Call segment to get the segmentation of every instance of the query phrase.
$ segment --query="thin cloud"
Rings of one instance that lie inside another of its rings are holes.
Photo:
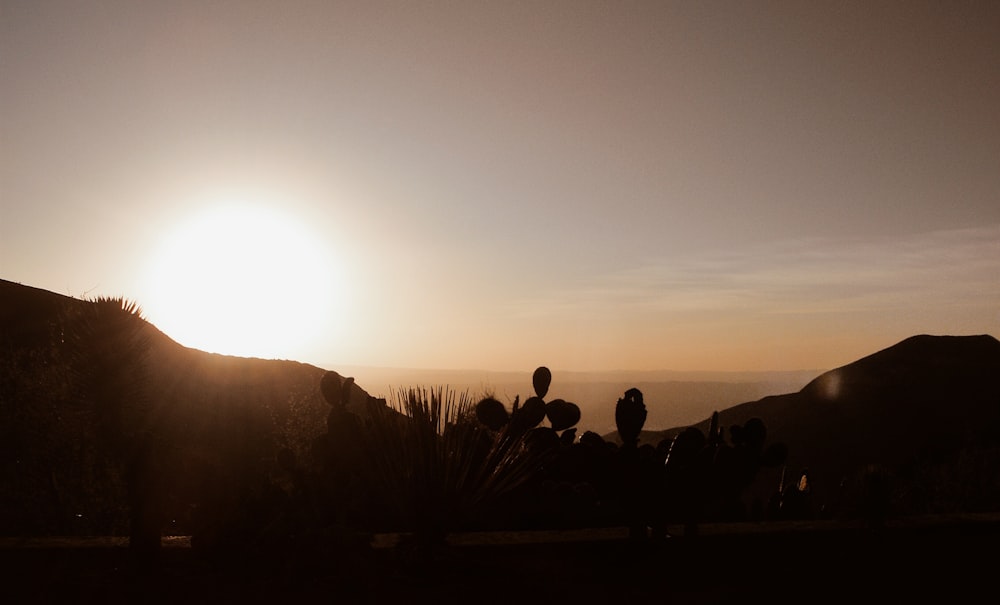
[[[867,310],[887,311],[912,306],[916,300],[922,305],[995,306],[1000,302],[1000,224],[977,228],[939,231],[890,239],[848,241],[819,238],[783,241],[739,251],[673,259],[661,259],[566,288],[547,292],[513,303],[515,316],[598,316],[603,313],[671,314],[698,311],[736,311],[760,315],[809,314]]]

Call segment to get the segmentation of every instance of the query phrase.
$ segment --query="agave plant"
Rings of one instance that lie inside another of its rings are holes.
[[[373,407],[364,438],[365,474],[368,478],[372,493],[386,508],[396,529],[409,530],[431,540],[440,540],[450,531],[474,524],[505,496],[528,481],[536,469],[536,461],[525,446],[524,433],[513,430],[508,422],[493,432],[476,418],[477,409],[469,395],[438,387],[400,389],[385,405]]]
[[[128,494],[130,521],[130,549],[138,558],[154,557],[160,548],[160,518],[153,486],[157,485],[157,478],[152,470],[162,452],[157,451],[156,428],[147,397],[147,371],[151,346],[150,331],[141,308],[136,302],[118,297],[99,297],[84,306],[67,313],[63,320],[63,333],[70,357],[72,378],[82,399],[90,403],[96,413],[101,440],[115,461],[121,464]]]

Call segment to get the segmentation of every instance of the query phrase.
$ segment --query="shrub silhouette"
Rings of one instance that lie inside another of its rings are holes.
[[[457,393],[443,387],[400,389],[390,401],[369,397],[363,419],[345,408],[353,381],[328,371],[320,388],[331,407],[326,434],[318,441],[316,450],[324,470],[322,476],[326,486],[321,499],[332,501],[354,500],[350,506],[339,505],[345,522],[370,531],[405,531],[414,533],[415,540],[429,544],[441,542],[450,531],[485,524],[507,496],[530,478],[539,464],[528,447],[527,436],[540,407],[535,403],[515,410],[510,416],[499,402],[486,397],[475,404],[467,393]]]
[[[299,504],[312,512],[301,516],[327,531],[337,527],[356,532],[404,531],[413,534],[412,544],[423,551],[441,546],[450,532],[471,529],[526,529],[536,527],[589,527],[625,524],[633,538],[664,537],[667,524],[682,522],[693,536],[700,521],[739,518],[738,499],[761,467],[782,464],[787,453],[782,444],[766,445],[766,427],[756,418],[729,429],[729,440],[724,439],[715,413],[708,435],[693,427],[655,446],[638,443],[648,413],[641,390],[629,388],[616,404],[615,419],[622,442],[620,446],[589,430],[576,440],[579,406],[559,398],[545,402],[552,379],[550,371],[540,366],[531,377],[534,394],[521,403],[518,395],[509,410],[491,395],[478,399],[440,387],[399,389],[389,401],[368,396],[363,406],[350,408],[354,379],[327,372],[319,387],[330,408],[326,432],[315,443],[316,464],[312,472],[286,453],[282,464],[297,477]]]

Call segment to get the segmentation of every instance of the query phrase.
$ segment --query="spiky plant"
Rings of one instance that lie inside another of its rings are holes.
[[[400,389],[385,405],[374,407],[367,429],[364,446],[366,470],[375,497],[385,504],[397,528],[412,531],[429,540],[441,540],[447,532],[473,524],[506,496],[529,480],[537,466],[524,444],[524,433],[511,430],[511,424],[506,424],[497,431],[491,431],[476,419],[475,405],[467,393],[457,393],[444,387]]]
[[[122,465],[130,506],[130,549],[140,557],[147,558],[159,551],[161,540],[156,489],[158,478],[151,469],[157,462],[155,417],[148,408],[146,371],[151,343],[149,327],[138,303],[119,297],[99,297],[64,318],[64,333],[70,354],[73,377],[82,399],[93,406],[98,423],[101,440],[117,463]]]
[[[102,426],[103,438],[119,448],[127,447],[135,432],[148,428],[127,421],[128,412],[137,410],[146,399],[146,366],[150,345],[149,331],[140,306],[133,301],[114,297],[100,297],[93,300],[90,305],[74,309],[73,313],[64,318],[64,333],[70,355],[73,377],[82,398],[95,404]]]

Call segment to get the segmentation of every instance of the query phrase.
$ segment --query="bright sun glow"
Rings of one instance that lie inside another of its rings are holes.
[[[304,353],[322,340],[332,338],[331,330],[342,320],[345,307],[343,283],[330,243],[322,241],[289,213],[280,212],[280,204],[262,202],[245,195],[210,198],[201,211],[168,232],[155,254],[147,275],[146,300],[141,301],[146,315],[156,326],[181,344],[210,352],[242,356],[303,360]]]

